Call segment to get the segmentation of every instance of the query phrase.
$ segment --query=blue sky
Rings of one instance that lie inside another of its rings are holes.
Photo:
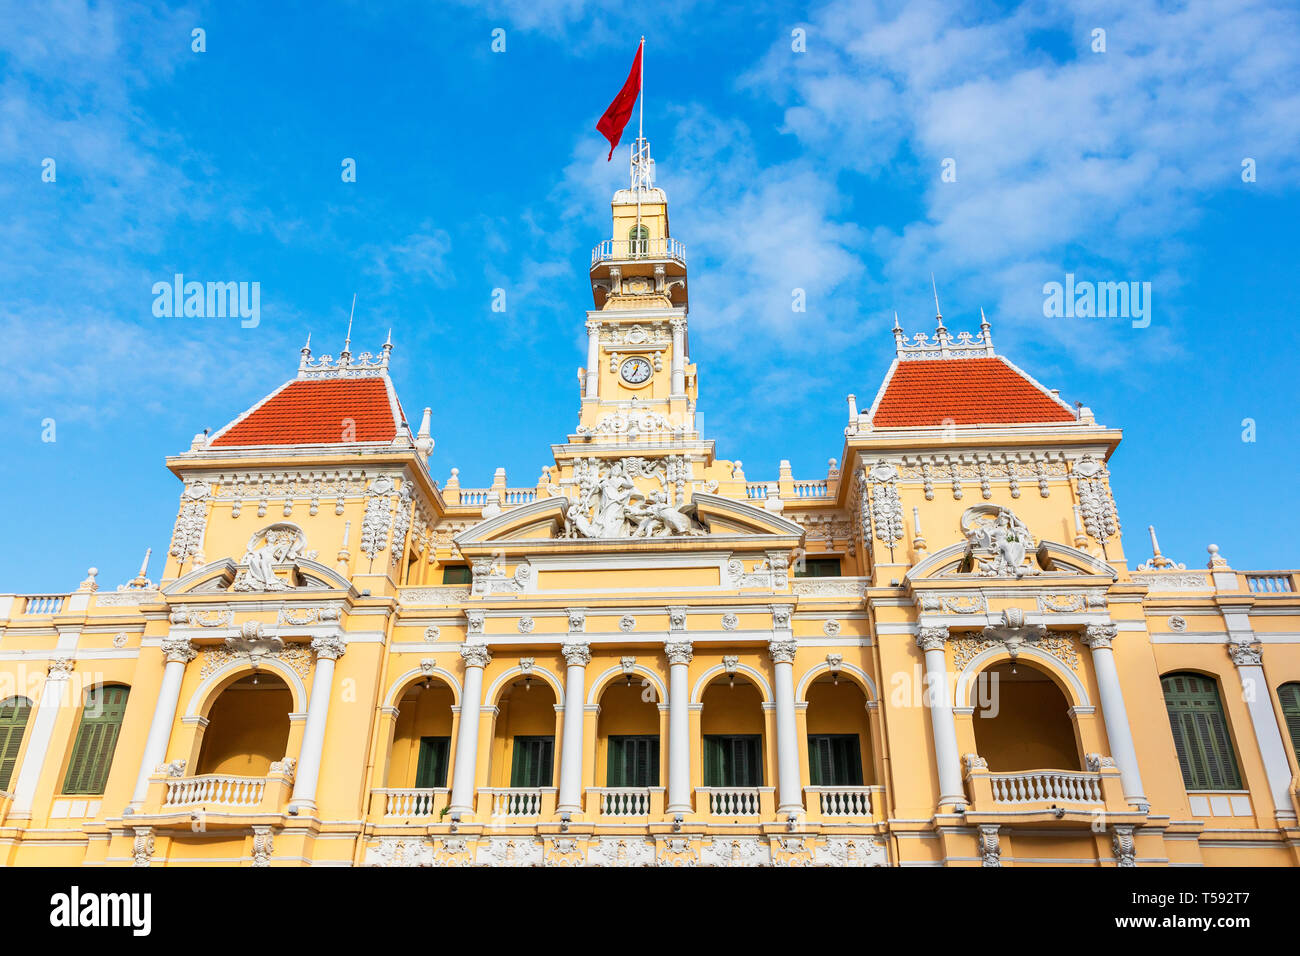
[[[292,375],[307,331],[318,349],[338,351],[353,292],[358,298],[353,350],[377,347],[392,326],[397,387],[409,414],[435,404],[433,474],[442,481],[455,465],[465,485],[485,485],[505,465],[511,485],[531,485],[576,420],[590,247],[608,234],[608,197],[626,178],[626,150],[608,164],[595,122],[622,82],[641,33],[646,34],[646,130],[691,269],[693,359],[701,366],[700,422],[724,458],[742,458],[750,478],[774,478],[783,457],[800,477],[819,477],[841,449],[847,392],[868,405],[891,359],[893,310],[911,332],[933,329],[932,272],[950,329],[974,329],[985,308],[1000,352],[1126,434],[1111,469],[1131,560],[1146,557],[1145,525],[1155,523],[1166,555],[1199,567],[1212,540],[1237,568],[1297,567],[1297,222],[1300,218],[1300,18],[1293,5],[1249,2],[964,4],[906,2],[597,4],[578,0],[501,0],[472,4],[31,4],[2,0],[0,8],[0,331],[9,357],[0,384],[0,487],[9,497],[0,591],[66,591],[97,565],[102,587],[127,581],[146,547],[166,550],[180,487],[161,462],[204,427],[217,428]],[[234,319],[154,318],[151,285],[178,272],[200,280],[261,282],[261,325],[247,330]],[[1152,324],[1140,330],[1124,319],[1044,318],[1042,285],[1077,277],[1152,283]],[[495,287],[507,289],[507,313],[490,311]],[[806,289],[807,312],[791,312],[792,288]],[[357,160],[357,182],[341,182],[343,158]],[[190,50],[193,28],[206,30],[206,53]],[[56,160],[56,182],[41,181],[45,158]],[[1242,182],[1243,159],[1255,160],[1256,182]],[[955,160],[956,182],[941,179],[944,159]],[[1092,50],[1094,29],[1106,30],[1106,51]],[[490,49],[496,28],[505,30],[505,53]],[[804,30],[806,53],[792,50],[793,30]]]

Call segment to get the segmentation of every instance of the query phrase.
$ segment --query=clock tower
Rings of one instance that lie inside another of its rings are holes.
[[[590,272],[594,308],[587,313],[587,364],[580,374],[581,412],[577,438],[610,439],[618,443],[655,444],[696,440],[694,413],[697,390],[694,367],[689,361],[687,269],[684,244],[671,236],[666,193],[653,182],[654,165],[645,139],[633,145],[630,188],[617,190],[612,199],[612,235],[592,249]]]

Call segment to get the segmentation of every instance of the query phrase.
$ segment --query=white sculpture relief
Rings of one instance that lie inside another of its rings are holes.
[[[1040,572],[1028,564],[1028,557],[1034,546],[1034,540],[1027,527],[1010,509],[996,505],[979,505],[967,509],[961,517],[961,529],[968,540],[968,551],[978,574],[986,576],[1020,577]]]
[[[381,551],[385,550],[392,519],[389,506],[388,495],[392,493],[395,487],[392,479],[384,475],[373,481],[367,491],[367,501],[363,517],[361,539],[361,549],[371,561]]]
[[[237,592],[290,590],[294,587],[293,583],[276,575],[275,566],[290,564],[300,559],[313,560],[318,552],[305,552],[306,537],[304,531],[295,524],[280,521],[258,530],[249,539],[245,552],[239,561],[242,567],[229,589]]]
[[[1077,481],[1079,502],[1084,526],[1088,534],[1104,546],[1106,541],[1119,531],[1116,511],[1106,480],[1107,472],[1104,465],[1092,455],[1084,455],[1074,466],[1073,471]]]
[[[896,467],[881,460],[869,470],[859,472],[859,480],[865,484],[869,483],[871,506],[871,517],[874,527],[874,537],[889,548],[892,562],[895,545],[904,538],[904,515],[897,484],[899,473]]]
[[[587,864],[593,866],[615,867],[619,866],[636,867],[652,866],[655,861],[655,847],[653,842],[647,839],[630,837],[598,837],[588,845]]]
[[[605,465],[595,458],[575,462],[575,474],[578,484],[578,499],[566,512],[564,535],[568,537],[606,538],[701,535],[707,532],[694,516],[694,507],[682,504],[685,470],[684,464],[678,461],[660,460],[650,462],[642,458],[630,457]],[[656,477],[662,486],[648,495],[636,488],[635,477]],[[669,495],[670,484],[677,489],[674,496]]]
[[[169,553],[182,564],[192,561],[196,566],[202,564],[202,545],[206,527],[207,508],[211,489],[207,482],[197,481],[186,487],[182,495],[182,504],[175,526]]]

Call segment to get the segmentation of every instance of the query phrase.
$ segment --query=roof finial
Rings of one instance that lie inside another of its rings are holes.
[[[350,357],[350,338],[355,310],[356,297],[356,293],[354,293],[347,332],[344,348],[341,354],[341,358],[345,356]]]
[[[932,287],[936,308],[936,317],[938,330],[942,330],[945,328],[942,317],[937,292],[937,284],[936,284],[934,275],[932,272]]]
[[[391,339],[391,329],[390,327],[386,340],[381,349],[381,366],[387,369],[393,346]]]
[[[309,330],[306,342],[300,351],[300,364],[299,368],[300,378],[306,370],[310,361],[311,353],[310,344],[311,334]]]

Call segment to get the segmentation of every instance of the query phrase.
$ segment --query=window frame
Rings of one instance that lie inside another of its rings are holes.
[[[1245,788],[1218,679],[1214,676],[1192,671],[1178,671],[1161,675],[1162,691],[1185,787],[1188,792],[1212,791],[1239,791]],[[1176,681],[1183,681],[1187,689],[1180,690],[1171,685]]]

